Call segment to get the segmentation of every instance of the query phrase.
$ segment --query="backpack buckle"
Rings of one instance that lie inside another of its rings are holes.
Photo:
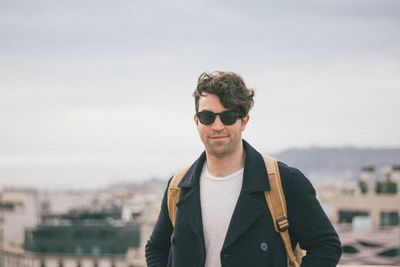
[[[281,232],[285,232],[289,227],[289,223],[286,217],[282,217],[276,220],[278,230]]]

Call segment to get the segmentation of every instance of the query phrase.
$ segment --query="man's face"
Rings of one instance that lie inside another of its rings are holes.
[[[205,149],[208,154],[218,157],[223,157],[228,155],[240,148],[242,144],[242,131],[244,131],[250,115],[246,115],[243,119],[237,119],[235,123],[231,125],[226,125],[222,123],[219,114],[211,125],[203,125],[195,114],[194,118],[200,137],[205,146]],[[215,113],[220,113],[227,110],[220,101],[217,95],[204,93],[204,96],[201,96],[198,103],[198,111],[200,112],[205,110],[214,112]]]

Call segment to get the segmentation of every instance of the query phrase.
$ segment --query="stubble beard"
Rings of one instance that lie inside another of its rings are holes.
[[[228,155],[232,152],[232,150],[229,145],[225,145],[222,147],[217,147],[213,145],[209,145],[208,148],[207,152],[210,153],[208,154],[217,158],[222,158]]]
[[[233,145],[232,140],[227,141],[229,142],[207,142],[206,145],[206,150],[209,155],[218,158],[222,158],[232,153],[234,149]]]

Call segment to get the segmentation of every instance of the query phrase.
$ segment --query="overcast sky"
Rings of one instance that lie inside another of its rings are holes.
[[[346,0],[302,1],[101,1],[25,1],[1,0],[0,5],[0,186],[13,185],[67,188],[93,188],[117,182],[143,181],[152,177],[167,178],[177,170],[195,160],[203,149],[193,122],[194,107],[192,95],[198,75],[204,71],[224,70],[237,72],[256,93],[255,102],[244,137],[261,152],[272,154],[288,148],[317,146],[400,147],[400,1],[373,0],[353,1]]]

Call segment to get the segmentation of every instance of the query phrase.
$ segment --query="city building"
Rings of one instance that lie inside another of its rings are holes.
[[[144,255],[141,251],[143,245],[140,225],[135,218],[140,214],[137,207],[131,206],[130,200],[135,193],[127,194],[111,190],[86,192],[86,196],[81,192],[64,191],[54,192],[45,191],[29,192],[25,190],[5,190],[0,193],[0,221],[0,267],[145,267]],[[65,199],[68,203],[62,203]]]
[[[329,217],[334,224],[351,223],[355,220],[364,219],[365,224],[369,221],[370,228],[379,229],[390,227],[399,226],[400,204],[400,195],[396,189],[400,184],[397,180],[400,172],[398,167],[393,167],[392,170],[384,174],[382,179],[378,180],[373,167],[366,167],[361,170],[360,175],[360,187],[358,191],[350,191],[340,192],[322,189],[318,191],[318,197],[322,205],[325,209]],[[390,182],[393,188],[386,192],[382,189],[378,190],[379,184],[384,184]]]
[[[380,180],[373,167],[364,167],[360,173],[359,186],[358,190],[344,190],[339,192],[331,189],[321,189],[317,191],[317,196],[331,221],[336,227],[341,239],[344,252],[341,259],[341,264],[364,264],[387,265],[400,266],[400,229],[399,216],[400,212],[399,175],[400,172],[398,167],[394,167],[389,171],[383,173]]]

